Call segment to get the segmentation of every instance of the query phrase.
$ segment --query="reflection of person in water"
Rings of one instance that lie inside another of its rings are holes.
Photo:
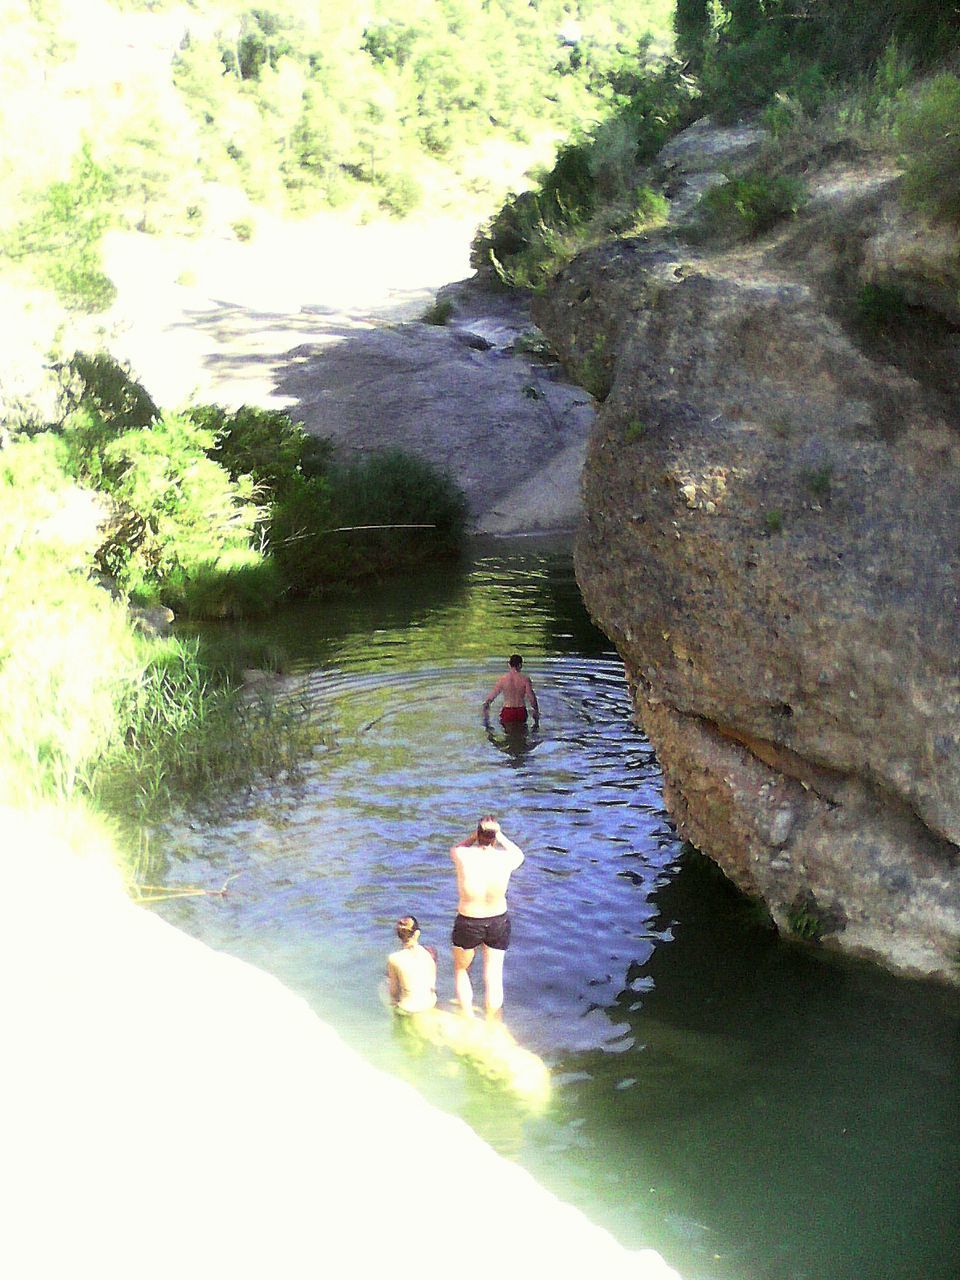
[[[508,671],[498,679],[493,689],[483,703],[482,710],[485,723],[487,722],[490,707],[497,697],[502,697],[503,701],[500,713],[500,720],[504,727],[527,724],[527,705],[528,701],[533,713],[534,726],[539,724],[539,705],[529,677],[522,674],[523,659],[519,654],[513,654],[509,659]]]
[[[539,745],[541,740],[539,730],[522,725],[509,725],[504,728],[498,723],[487,720],[484,725],[486,736],[491,745],[505,756],[510,767],[517,768],[522,767],[527,758]]]
[[[388,989],[391,1002],[401,1013],[417,1013],[433,1008],[436,1003],[436,989],[437,967],[435,950],[420,945],[420,929],[415,916],[404,916],[396,922],[396,933],[402,944],[400,949],[389,955],[386,968]]]

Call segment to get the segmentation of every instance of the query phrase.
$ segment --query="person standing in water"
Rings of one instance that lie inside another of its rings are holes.
[[[453,947],[455,993],[463,1014],[473,1017],[473,991],[469,971],[478,947],[483,947],[484,1003],[487,1019],[498,1019],[502,1016],[503,996],[503,968],[511,930],[506,901],[506,893],[511,874],[525,861],[523,851],[503,834],[496,819],[489,814],[480,819],[476,831],[461,843],[451,848],[450,855],[456,869],[458,892],[458,908],[451,936]]]
[[[386,969],[388,989],[391,1002],[401,1013],[418,1013],[433,1008],[436,1004],[436,988],[437,968],[435,951],[420,944],[420,929],[415,916],[404,916],[396,922],[396,934],[402,944],[401,948],[388,956]]]
[[[483,703],[483,718],[487,721],[490,706],[497,697],[502,696],[503,702],[500,713],[500,721],[505,726],[512,724],[525,724],[527,720],[527,701],[533,712],[535,726],[539,723],[539,706],[530,679],[521,672],[523,660],[519,654],[512,654],[509,659],[509,670],[498,679],[493,689]]]

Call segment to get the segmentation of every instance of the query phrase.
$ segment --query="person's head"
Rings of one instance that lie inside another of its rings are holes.
[[[499,825],[496,819],[491,815],[486,815],[480,818],[477,828],[477,840],[480,845],[489,845],[493,844],[499,831]]]
[[[514,654],[509,657],[509,666],[518,672],[522,668],[523,660],[519,654]]]
[[[396,925],[396,933],[401,942],[405,945],[412,941],[416,940],[420,933],[418,922],[416,918],[412,916],[406,916],[397,920]]]

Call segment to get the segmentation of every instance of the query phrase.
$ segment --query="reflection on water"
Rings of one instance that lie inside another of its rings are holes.
[[[186,824],[167,833],[171,880],[217,886],[237,871],[227,898],[193,898],[162,909],[186,929],[277,974],[378,1066],[407,1078],[632,1246],[656,1246],[690,1280],[953,1280],[960,1239],[960,1103],[957,1004],[950,994],[796,949],[768,933],[706,861],[682,852],[663,810],[657,766],[648,743],[631,723],[620,663],[583,614],[566,552],[528,543],[517,551],[494,550],[442,579],[419,579],[343,602],[294,610],[271,623],[268,637],[285,648],[334,744],[309,763],[302,788],[268,793],[230,822]],[[453,997],[448,941],[457,896],[447,848],[489,810],[528,854],[510,889],[515,937],[506,961],[507,1019],[521,1041],[548,1061],[554,1073],[553,1103],[540,1115],[461,1059],[396,1029],[377,992],[396,917],[412,911],[441,955],[440,999]],[[522,652],[542,708],[542,724],[517,733],[482,724],[480,705],[513,650]]]

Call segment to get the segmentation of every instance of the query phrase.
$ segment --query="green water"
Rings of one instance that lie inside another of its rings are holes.
[[[183,929],[279,975],[375,1065],[405,1078],[631,1247],[654,1246],[690,1280],[956,1280],[960,1247],[960,1018],[956,995],[778,941],[707,861],[682,849],[663,809],[657,765],[648,743],[633,725],[617,655],[584,615],[565,548],[529,541],[478,548],[462,569],[418,577],[341,602],[293,609],[262,627],[262,638],[282,646],[303,683],[301,695],[328,735],[297,786],[265,788],[228,819],[185,821],[164,833],[169,882],[218,887],[233,874],[229,896],[180,900],[162,908]],[[521,1041],[548,1061],[555,1079],[551,1105],[539,1113],[456,1057],[398,1032],[378,990],[395,918],[412,911],[441,952],[441,999],[453,996],[447,939],[457,899],[447,847],[489,810],[528,854],[509,891],[515,936],[506,960],[507,1021]],[[515,648],[523,653],[544,713],[540,729],[510,736],[482,725],[478,706]]]

